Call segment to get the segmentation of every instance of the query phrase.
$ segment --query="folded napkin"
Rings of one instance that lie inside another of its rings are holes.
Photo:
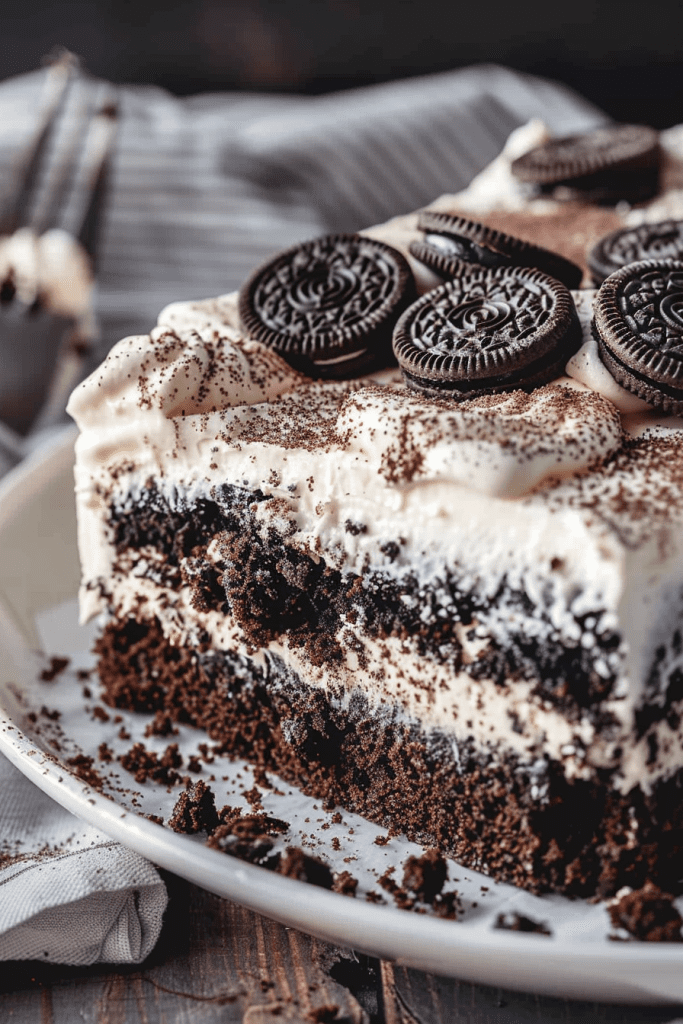
[[[155,88],[118,88],[119,122],[104,228],[98,248],[96,310],[98,341],[79,369],[82,374],[99,362],[114,342],[128,334],[148,332],[161,308],[171,301],[217,295],[237,288],[254,267],[281,248],[323,232],[355,230],[418,207],[441,193],[459,190],[500,151],[511,129],[538,115],[557,133],[579,132],[604,122],[605,115],[564,87],[492,65],[316,98],[238,94],[206,95],[178,100]],[[81,823],[42,794],[0,755],[0,959],[33,958],[71,964],[141,961],[156,942],[166,901],[164,886],[152,865]],[[0,84],[0,179],[5,181],[34,129],[44,71]],[[66,395],[52,387],[49,414],[38,415],[33,436],[21,437],[0,422],[0,476],[36,443],[35,431],[61,419]],[[71,105],[92,101],[104,85],[81,74],[62,114],[68,124]],[[36,382],[28,359],[24,401],[34,402]]]
[[[0,960],[29,959],[76,965],[100,962],[139,963],[150,953],[158,938],[167,901],[166,889],[155,868],[139,855],[110,840],[96,829],[85,825],[41,792],[4,758],[0,756],[0,955]]]

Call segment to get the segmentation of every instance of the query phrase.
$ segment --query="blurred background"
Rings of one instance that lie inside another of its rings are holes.
[[[683,119],[683,58],[680,45],[683,4],[645,4],[640,0],[574,0],[570,3],[472,3],[438,0],[188,0],[168,6],[149,0],[45,0],[26,5],[4,4],[0,78],[31,70],[56,43],[77,52],[90,72],[117,82],[156,83],[179,95],[208,91],[239,89],[314,94],[491,61],[567,83],[617,119],[644,122],[663,128]]]

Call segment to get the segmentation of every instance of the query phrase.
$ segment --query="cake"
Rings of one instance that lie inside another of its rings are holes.
[[[99,615],[98,666],[105,699],[113,706],[165,712],[204,729],[223,750],[273,772],[330,805],[344,806],[491,875],[536,892],[607,896],[648,883],[679,893],[683,822],[683,421],[653,408],[606,371],[591,330],[593,290],[576,291],[565,338],[567,369],[527,390],[497,391],[460,401],[407,387],[398,371],[363,365],[361,378],[335,379],[337,362],[364,356],[357,343],[341,349],[315,379],[307,374],[315,349],[298,362],[244,331],[245,293],[167,307],[150,336],[125,339],[74,393],[68,409],[79,425],[76,474],[83,621]],[[681,132],[664,135],[663,192],[646,206],[607,208],[533,197],[510,176],[511,160],[543,138],[536,122],[514,135],[502,156],[462,194],[436,200],[434,211],[476,219],[558,252],[587,270],[587,246],[622,225],[676,216],[680,206]],[[362,233],[403,253],[423,296],[442,282],[411,254],[410,243],[425,240],[413,214]]]

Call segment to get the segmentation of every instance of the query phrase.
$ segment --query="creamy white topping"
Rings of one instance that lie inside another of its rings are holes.
[[[156,410],[169,419],[268,401],[305,384],[307,379],[293,370],[276,353],[259,343],[243,338],[228,326],[220,332],[214,327],[200,322],[197,329],[186,329],[178,332],[166,327],[156,328],[151,335],[126,338],[112,349],[102,366],[73,393],[68,409],[82,430],[109,421],[128,427],[138,418],[144,424],[145,414]]]
[[[594,300],[598,290],[586,289],[572,293],[582,326],[583,344],[577,353],[571,357],[566,366],[566,374],[608,399],[621,413],[627,414],[645,412],[653,407],[624,388],[615,380],[600,358],[597,344],[591,329]]]
[[[374,470],[398,481],[406,479],[408,459],[397,454],[407,447],[418,462],[410,471],[410,480],[435,481],[446,479],[496,496],[517,497],[537,486],[548,475],[559,476],[578,471],[610,453],[620,444],[621,430],[615,406],[565,377],[562,391],[543,388],[528,396],[518,393],[457,404],[431,402],[400,385],[386,391],[371,384],[349,398],[336,426],[350,448],[364,444],[373,453]],[[127,338],[114,347],[101,368],[75,390],[67,409],[83,431],[104,426],[124,432],[133,442],[149,433],[149,416],[157,410],[166,420],[220,412],[239,406],[256,406],[300,389],[304,405],[321,387],[290,368],[274,351],[239,334],[235,294],[207,303],[175,304],[161,315],[161,325],[148,337]],[[220,330],[215,310],[224,310],[227,321]],[[111,445],[106,444],[103,459],[110,459]],[[182,327],[191,317],[197,328]],[[227,429],[237,431],[235,422]]]
[[[379,474],[394,484],[449,481],[486,494],[509,498],[519,497],[538,486],[548,476],[559,477],[581,471],[615,451],[622,443],[621,423],[616,408],[594,393],[578,391],[568,379],[565,384],[538,389],[530,394],[517,392],[461,403],[427,401],[402,387],[390,388],[368,386],[352,394],[343,405],[337,421],[337,434],[347,449],[367,455],[373,453]]]

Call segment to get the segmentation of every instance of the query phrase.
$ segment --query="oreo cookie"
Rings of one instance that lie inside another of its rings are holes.
[[[609,204],[624,200],[634,203],[650,199],[658,190],[660,155],[657,132],[650,127],[638,125],[613,125],[587,133],[552,140],[516,159],[511,166],[512,173],[521,181],[536,185],[541,191],[552,193],[555,198],[570,199]]]
[[[600,287],[595,300],[593,329],[601,359],[620,385],[663,411],[683,414],[683,260],[645,260],[627,266],[609,276]]]
[[[520,267],[485,267],[461,262],[451,280],[425,294],[402,315],[394,331],[394,351],[407,385],[432,397],[448,397],[460,400],[517,389],[531,390],[563,374],[566,362],[581,344],[581,328],[571,295],[563,284],[539,271]]]
[[[239,313],[243,328],[249,336],[275,349],[293,366],[312,377],[334,379],[347,378],[391,362],[391,336],[396,320],[415,295],[412,273],[404,255],[386,244],[355,234],[335,234],[321,237],[286,250],[256,270],[239,292]]]
[[[619,229],[606,236],[597,243],[589,254],[588,264],[597,287],[611,274],[632,263],[647,259],[683,259],[683,221],[668,220],[659,223],[651,224],[643,224],[636,227]]]
[[[451,215],[430,210],[422,210],[418,218],[418,228],[426,233],[423,241],[411,243],[409,249],[411,254],[440,276],[450,279],[457,271],[458,261],[472,262],[491,267],[513,265],[538,269],[562,282],[569,288],[579,288],[582,277],[582,269],[558,254],[460,216]]]

